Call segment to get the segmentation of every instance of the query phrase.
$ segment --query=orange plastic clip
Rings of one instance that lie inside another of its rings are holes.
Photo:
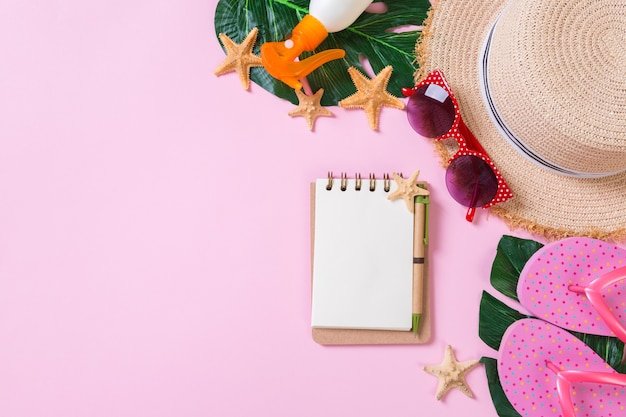
[[[313,51],[328,36],[328,32],[318,19],[310,15],[306,15],[293,30],[291,38],[281,42],[269,42],[262,45],[260,49],[262,63],[269,74],[295,89],[299,90],[303,87],[299,80],[307,75],[322,65],[332,60],[345,57],[345,51],[341,49],[333,49],[320,52],[299,62],[294,60],[304,51]]]

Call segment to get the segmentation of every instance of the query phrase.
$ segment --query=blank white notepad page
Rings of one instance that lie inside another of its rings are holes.
[[[355,190],[355,180],[348,179],[346,190],[342,191],[337,179],[331,190],[327,190],[328,179],[318,179],[316,183],[312,303],[312,326],[327,328],[398,330],[410,330],[412,323],[412,271],[413,249],[413,216],[402,199],[392,201],[387,198],[397,185],[391,180],[391,191],[385,192],[382,180],[376,180],[375,192],[369,189],[370,181],[363,179],[361,191]]]

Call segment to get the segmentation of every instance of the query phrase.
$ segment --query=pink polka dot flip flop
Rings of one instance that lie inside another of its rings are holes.
[[[534,316],[568,330],[597,335],[616,336],[626,343],[626,250],[596,239],[575,237],[560,240],[544,246],[529,259],[521,273],[517,288],[517,293],[521,304]]]
[[[586,345],[566,331],[556,326],[537,319],[522,319],[512,324],[504,334],[500,348],[498,362],[499,377],[506,396],[516,410],[524,417],[617,417],[626,415],[626,374],[617,373]]]

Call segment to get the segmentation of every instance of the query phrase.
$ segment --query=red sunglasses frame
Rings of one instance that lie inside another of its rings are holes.
[[[448,164],[458,157],[466,155],[470,155],[478,157],[488,163],[496,177],[498,184],[496,194],[490,202],[482,206],[482,208],[488,208],[496,204],[504,202],[513,197],[513,195],[508,185],[487,153],[464,122],[461,116],[457,100],[450,88],[446,79],[441,71],[436,69],[429,73],[428,76],[414,87],[410,88],[402,88],[402,94],[406,97],[411,97],[421,86],[433,84],[443,88],[450,97],[454,107],[455,114],[453,124],[445,134],[433,139],[439,141],[451,138],[455,139],[459,147],[458,151],[448,160]],[[470,222],[474,219],[475,207],[469,207],[465,218]]]

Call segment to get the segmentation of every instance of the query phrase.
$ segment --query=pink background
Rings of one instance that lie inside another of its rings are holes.
[[[411,131],[403,111],[387,108],[382,112],[379,132],[369,129],[364,112],[333,107],[335,118],[319,118],[312,133],[303,119],[286,115],[294,106],[253,85],[245,92],[234,72],[217,78],[213,72],[225,56],[212,29],[217,0],[154,1],[4,0],[0,6],[0,413],[7,417],[264,416],[495,416],[482,366],[468,374],[475,400],[454,389],[441,402],[435,399],[437,379],[421,370],[424,365],[441,363],[446,344],[452,344],[459,361],[495,355],[478,337],[478,310],[482,289],[490,289],[489,272],[499,238],[505,234],[527,237],[480,210],[473,225],[464,220],[465,210],[450,199],[443,182],[444,173],[429,143]],[[309,183],[329,171],[366,174],[398,171],[409,174],[418,168],[432,190],[430,265],[434,322],[431,342],[420,346],[320,347],[310,337]]]

